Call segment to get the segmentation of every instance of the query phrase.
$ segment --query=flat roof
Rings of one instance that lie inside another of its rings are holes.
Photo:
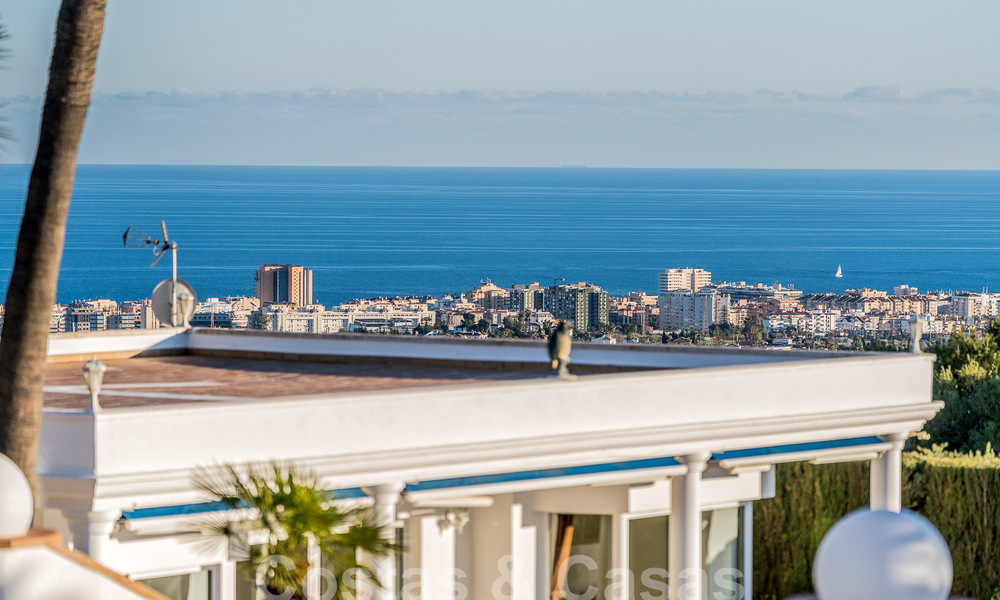
[[[179,404],[197,402],[229,402],[323,394],[331,394],[530,379],[550,376],[545,370],[528,367],[501,369],[459,365],[434,365],[389,361],[359,361],[343,363],[183,355],[179,356],[144,357],[102,361],[107,367],[100,395],[101,408]],[[86,409],[91,401],[84,381],[80,362],[50,364],[47,368],[43,407],[54,409]]]
[[[101,407],[110,409],[148,406],[230,402],[309,397],[548,378],[552,372],[544,340],[473,340],[412,336],[376,336],[353,334],[310,334],[180,328],[152,330],[131,330],[50,335],[44,406],[47,410],[83,410],[89,406],[89,395],[80,366],[95,355],[108,367],[100,395]],[[691,369],[846,358],[853,354],[690,347],[678,348],[667,345],[574,343],[570,370],[575,376],[657,370]]]

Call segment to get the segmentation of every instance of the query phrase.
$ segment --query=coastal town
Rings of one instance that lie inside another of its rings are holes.
[[[356,299],[329,307],[313,302],[312,271],[300,265],[267,264],[254,271],[254,296],[211,297],[197,303],[189,324],[196,327],[269,330],[298,333],[353,333],[513,338],[544,338],[559,320],[573,321],[577,339],[607,343],[651,343],[765,346],[777,348],[878,349],[902,348],[909,335],[911,317],[922,318],[926,340],[960,331],[980,330],[999,312],[1000,293],[938,291],[920,293],[918,289],[904,284],[887,291],[866,288],[806,294],[790,285],[713,281],[711,272],[702,268],[667,268],[657,276],[658,295],[636,292],[614,297],[598,285],[583,282],[517,283],[504,288],[486,279],[466,291],[454,294]],[[160,328],[149,300],[96,299],[53,305],[50,332],[70,332]],[[0,305],[0,328],[4,309]]]

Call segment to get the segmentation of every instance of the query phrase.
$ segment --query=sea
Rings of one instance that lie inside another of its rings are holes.
[[[169,255],[152,267],[153,250],[123,248],[123,235],[130,226],[159,239],[161,219],[178,247],[178,275],[192,285],[200,298],[253,294],[253,271],[264,263],[301,264],[313,270],[314,300],[328,306],[359,297],[457,294],[487,280],[505,287],[515,283],[590,282],[616,295],[636,291],[656,293],[657,275],[667,267],[701,267],[712,272],[713,280],[779,283],[809,292],[837,292],[862,286],[885,290],[903,284],[926,290],[1000,290],[1000,171],[695,170],[663,169],[141,166],[81,165],[77,171],[58,289],[58,300],[148,298],[157,283],[171,275]],[[0,291],[6,294],[30,169],[29,165],[1,165],[0,170]]]

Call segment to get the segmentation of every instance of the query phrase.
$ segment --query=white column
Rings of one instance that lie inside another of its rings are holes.
[[[387,528],[386,534],[391,536],[394,542],[397,523],[396,511],[400,496],[404,488],[403,482],[378,486],[365,490],[374,500],[373,511],[376,524]],[[376,575],[384,587],[375,589],[375,600],[396,600],[396,587],[397,579],[395,554],[390,556],[374,560],[372,566]]]
[[[550,517],[545,513],[540,513],[534,510],[533,493],[514,493],[510,510],[510,545],[511,551],[510,580],[512,600],[544,600],[548,595],[548,580],[547,573],[551,568],[549,541]]]
[[[882,440],[892,443],[892,448],[884,453],[883,458],[884,462],[885,492],[885,508],[891,512],[901,512],[902,476],[901,454],[905,442],[908,437],[907,432],[883,436]]]
[[[613,550],[612,559],[613,578],[608,582],[611,593],[607,594],[607,600],[629,600],[631,592],[630,577],[638,577],[642,574],[630,574],[629,545],[629,517],[624,514],[615,514],[613,518],[613,525],[612,546]]]
[[[213,582],[213,587],[218,590],[218,600],[236,600],[236,589],[237,569],[236,562],[232,560],[226,560],[220,563],[218,571],[218,577],[213,577],[216,581]]]
[[[669,574],[670,600],[701,600],[703,592],[702,555],[702,523],[700,486],[702,473],[706,467],[710,454],[706,452],[677,457],[679,461],[687,467],[687,473],[671,478],[671,512],[669,518]]]
[[[884,484],[885,480],[884,457],[884,453],[870,461],[870,510],[884,510],[886,506],[885,488]]]
[[[891,444],[891,448],[883,453],[876,459],[871,461],[871,501],[870,505],[872,510],[888,510],[894,512],[900,512],[901,508],[902,478],[901,453],[905,442],[908,437],[908,433],[898,433],[885,436],[880,436],[882,440]]]
[[[742,533],[743,539],[743,565],[742,582],[744,589],[743,598],[749,599],[753,597],[753,513],[754,502],[750,501],[745,501],[740,503],[743,511],[742,518],[743,529]]]
[[[72,510],[66,509],[62,511],[72,535],[73,548],[87,554],[94,560],[103,564],[107,564],[111,538],[120,515],[119,511],[104,511]]]

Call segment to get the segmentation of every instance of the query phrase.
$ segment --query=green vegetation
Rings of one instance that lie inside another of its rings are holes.
[[[496,332],[497,337],[506,338],[520,338],[531,337],[526,324],[530,313],[526,311],[522,311],[515,317],[508,316],[503,318],[501,327]]]
[[[742,330],[743,339],[755,346],[762,346],[767,333],[762,321],[757,315],[749,315],[745,320]]]
[[[439,329],[439,326],[433,322],[433,320],[429,318],[424,318],[421,322],[414,330],[414,333],[418,335],[425,335],[431,332]]]
[[[974,453],[949,452],[942,445],[903,454],[904,480],[903,504],[927,517],[941,532],[949,546],[954,564],[953,595],[989,599],[1000,584],[1000,502],[992,491],[1000,488],[1000,460],[991,448]],[[812,591],[811,575],[813,559],[822,537],[833,524],[851,511],[868,505],[869,481],[868,462],[816,466],[801,462],[778,465],[777,497],[757,503],[754,514],[755,598],[783,598]]]
[[[960,332],[953,335],[946,341],[934,343],[929,349],[937,356],[934,383],[934,399],[945,401],[945,407],[926,427],[931,443],[944,444],[958,451],[985,451],[988,444],[995,448],[1000,444],[1000,322],[993,320],[982,333],[964,334]]]
[[[271,330],[273,326],[273,318],[270,314],[257,312],[253,325],[253,328],[259,330]]]
[[[237,549],[250,557],[249,565],[251,572],[244,574],[254,581],[257,569],[268,557],[279,556],[289,558],[288,564],[268,562],[265,584],[276,593],[283,594],[294,589],[294,598],[305,598],[303,586],[309,565],[308,550],[312,542],[320,551],[322,566],[335,576],[338,588],[332,596],[326,589],[324,597],[342,598],[351,597],[349,581],[345,582],[345,572],[360,572],[378,585],[371,568],[362,557],[369,559],[386,557],[396,550],[388,530],[374,523],[369,508],[341,509],[331,496],[321,488],[315,476],[278,465],[241,470],[228,465],[223,479],[203,475],[196,483],[197,487],[208,494],[214,501],[243,514],[239,520],[230,520],[232,516],[206,524],[209,533],[224,537]]]

